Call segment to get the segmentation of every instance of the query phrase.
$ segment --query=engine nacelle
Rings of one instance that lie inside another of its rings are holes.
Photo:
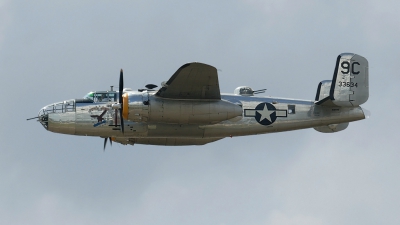
[[[349,123],[348,122],[346,123],[335,124],[325,125],[327,126],[314,127],[314,129],[320,132],[325,133],[331,133],[338,132],[344,130],[348,127]]]
[[[136,122],[147,122],[148,118],[149,106],[148,93],[146,92],[128,92],[130,93],[125,93],[123,96],[123,117],[124,119]]]
[[[240,116],[242,116],[242,110],[241,106],[222,100],[179,100],[163,98],[148,94],[146,91],[142,93],[133,93],[125,94],[123,102],[124,102],[124,118],[136,122],[149,122],[160,123],[183,124],[200,124],[198,125],[214,124]]]

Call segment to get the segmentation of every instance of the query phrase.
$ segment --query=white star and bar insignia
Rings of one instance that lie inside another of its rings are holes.
[[[268,103],[261,103],[257,105],[255,109],[245,109],[244,112],[244,116],[247,117],[255,117],[256,121],[262,125],[270,125],[276,121],[277,117],[287,117],[287,110],[277,110],[272,104]]]

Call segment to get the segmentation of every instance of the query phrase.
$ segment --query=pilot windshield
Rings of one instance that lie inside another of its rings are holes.
[[[85,99],[87,99],[94,100],[94,92],[90,92],[83,97]]]

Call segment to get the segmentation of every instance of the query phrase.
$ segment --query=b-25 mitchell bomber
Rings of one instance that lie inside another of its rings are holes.
[[[360,105],[366,102],[369,96],[368,67],[368,61],[362,56],[351,53],[343,53],[338,56],[332,80],[325,80],[320,82],[317,88],[315,101],[255,96],[255,94],[263,93],[266,89],[255,91],[249,87],[244,86],[236,88],[233,94],[220,94],[217,71],[215,67],[198,62],[188,63],[180,67],[167,82],[163,82],[160,88],[152,84],[146,85],[146,88],[135,91],[124,87],[122,68],[120,73],[119,90],[100,91],[90,92],[82,99],[73,99],[47,105],[40,110],[38,116],[30,119],[37,119],[45,129],[57,133],[86,136],[98,136],[104,139],[104,149],[108,140],[126,145],[142,144],[174,146],[191,145],[202,145],[228,137],[271,133],[311,128],[324,133],[331,133],[341,131],[347,128],[350,122],[360,120],[366,117]]]

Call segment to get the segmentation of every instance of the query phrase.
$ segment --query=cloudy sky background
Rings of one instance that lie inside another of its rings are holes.
[[[0,92],[2,97],[0,139],[0,224],[263,224],[267,225],[400,224],[400,178],[399,103],[400,3],[396,1],[271,1],[252,0],[230,1],[113,1],[33,1],[16,1],[0,0]],[[148,83],[159,84],[170,77],[183,63],[194,61],[202,62],[218,67],[221,92],[230,93],[238,86],[247,85],[255,89],[268,88],[266,95],[313,100],[319,81],[332,78],[336,56],[343,52],[354,52],[366,57],[370,64],[370,99],[362,106],[373,112],[370,119],[353,123],[344,131],[333,134],[321,134],[312,129],[265,135],[229,138],[203,146],[192,147],[126,146],[115,144],[102,152],[103,139],[63,135],[46,131],[37,122],[24,120],[35,116],[40,108],[53,102],[80,97],[93,90],[107,90],[110,85],[118,85],[119,69],[124,68],[126,87],[141,88]]]

